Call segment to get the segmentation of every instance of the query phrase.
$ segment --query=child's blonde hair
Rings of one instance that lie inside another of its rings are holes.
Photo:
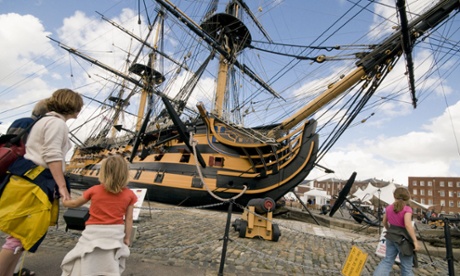
[[[394,204],[394,212],[397,213],[403,209],[405,207],[403,206],[409,205],[410,195],[409,191],[405,188],[403,187],[400,187],[396,188],[393,194],[394,194],[395,201]]]
[[[115,194],[121,192],[123,188],[127,186],[129,177],[129,169],[128,164],[121,155],[114,155],[116,156],[111,156],[106,159],[102,161],[99,177],[99,179],[102,184],[107,191]]]

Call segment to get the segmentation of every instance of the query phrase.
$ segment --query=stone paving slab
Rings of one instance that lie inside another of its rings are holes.
[[[380,260],[374,253],[378,242],[378,236],[367,235],[346,230],[334,229],[298,221],[279,219],[274,220],[280,227],[281,235],[278,242],[268,241],[257,238],[251,239],[238,237],[238,233],[230,227],[228,245],[223,266],[220,265],[223,251],[223,240],[227,219],[227,213],[218,211],[180,208],[178,209],[167,205],[150,202],[144,204],[144,208],[150,206],[150,210],[142,209],[139,221],[134,224],[137,228],[136,239],[131,248],[131,254],[124,275],[218,275],[220,271],[225,275],[339,275],[352,246],[355,245],[369,255],[361,275],[371,275]],[[42,246],[36,254],[28,254],[24,265],[38,272],[37,266],[49,263],[46,267],[55,274],[43,273],[37,275],[59,275],[59,264],[66,252],[74,247],[81,233],[73,230],[65,233],[65,225],[61,216],[66,208],[62,208],[59,229],[51,228]],[[441,257],[434,257],[432,262],[426,254],[419,254],[420,267],[414,270],[415,275],[448,275],[447,262]],[[455,270],[460,274],[460,265],[456,261]],[[399,268],[395,266],[393,275],[399,275]],[[240,218],[240,214],[234,213],[232,219]],[[54,256],[54,261],[49,261],[49,255]]]

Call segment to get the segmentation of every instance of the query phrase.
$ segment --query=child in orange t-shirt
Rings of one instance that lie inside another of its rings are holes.
[[[63,201],[64,206],[73,208],[82,206],[89,201],[92,201],[89,209],[90,217],[86,222],[86,226],[76,246],[65,256],[61,266],[63,271],[62,275],[105,275],[113,273],[121,275],[125,267],[125,262],[130,253],[129,249],[133,220],[133,213],[134,205],[137,201],[137,197],[131,190],[126,187],[128,182],[129,172],[128,164],[120,155],[109,157],[102,162],[99,177],[101,184],[93,186],[84,192],[82,196],[76,199]]]

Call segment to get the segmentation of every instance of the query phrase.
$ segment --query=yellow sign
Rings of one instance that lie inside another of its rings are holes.
[[[357,276],[361,275],[361,272],[366,262],[368,254],[364,252],[357,247],[353,245],[349,253],[346,261],[342,269],[341,274],[344,276]]]

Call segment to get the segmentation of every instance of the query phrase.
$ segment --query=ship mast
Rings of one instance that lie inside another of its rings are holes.
[[[369,53],[357,63],[357,68],[345,77],[333,84],[329,85],[327,90],[293,115],[283,121],[275,128],[268,133],[268,137],[278,137],[316,112],[321,108],[356,84],[361,80],[367,78],[378,77],[378,71],[383,65],[388,64],[394,59],[403,53],[404,41],[400,32],[396,32],[387,39],[378,47]],[[457,0],[445,0],[439,4],[430,9],[408,25],[406,31],[409,32],[410,40],[414,41],[422,36],[427,31],[435,27],[445,19],[454,10],[460,8],[460,2]]]
[[[156,59],[159,46],[160,35],[162,31],[164,19],[161,12],[159,14],[159,20],[158,24],[154,24],[155,28],[155,34],[153,40],[152,50],[149,54],[148,64],[146,65],[135,63],[129,68],[129,71],[135,74],[140,76],[144,85],[141,93],[136,126],[136,132],[139,132],[142,126],[145,112],[146,108],[150,110],[152,107],[152,100],[153,96],[152,89],[145,89],[146,87],[149,88],[161,84],[164,80],[164,76],[159,72],[154,69]],[[151,33],[152,29],[148,32]]]
[[[223,111],[227,89],[227,74],[231,66],[235,66],[267,91],[277,98],[282,98],[279,94],[244,64],[240,63],[236,58],[239,53],[251,44],[252,38],[248,28],[244,24],[241,20],[236,17],[240,11],[239,1],[231,1],[227,7],[226,13],[218,13],[207,18],[199,25],[190,18],[169,0],[154,0],[184,24],[217,52],[220,54],[220,65],[218,74],[217,95],[214,102],[215,106],[213,111],[223,115]]]
[[[225,100],[225,95],[227,90],[227,86],[229,67],[229,61],[222,55],[220,55],[217,82],[216,92],[215,97],[214,108],[213,112],[217,117],[222,118],[223,116]],[[225,50],[227,51],[229,55],[233,55],[235,50],[232,46],[227,35],[228,34],[223,33],[220,39]],[[227,13],[233,11],[233,15],[237,19],[239,7],[236,3],[230,3],[227,9]],[[213,30],[216,32],[218,30]]]
[[[324,106],[335,98],[340,95],[347,90],[360,81],[366,74],[365,70],[361,67],[359,67],[342,79],[336,83],[329,86],[329,88],[323,93],[305,106],[293,115],[285,120],[278,126],[270,131],[267,136],[270,137],[276,137],[280,135],[279,131],[285,131],[291,129],[298,124],[316,112],[320,108]]]

